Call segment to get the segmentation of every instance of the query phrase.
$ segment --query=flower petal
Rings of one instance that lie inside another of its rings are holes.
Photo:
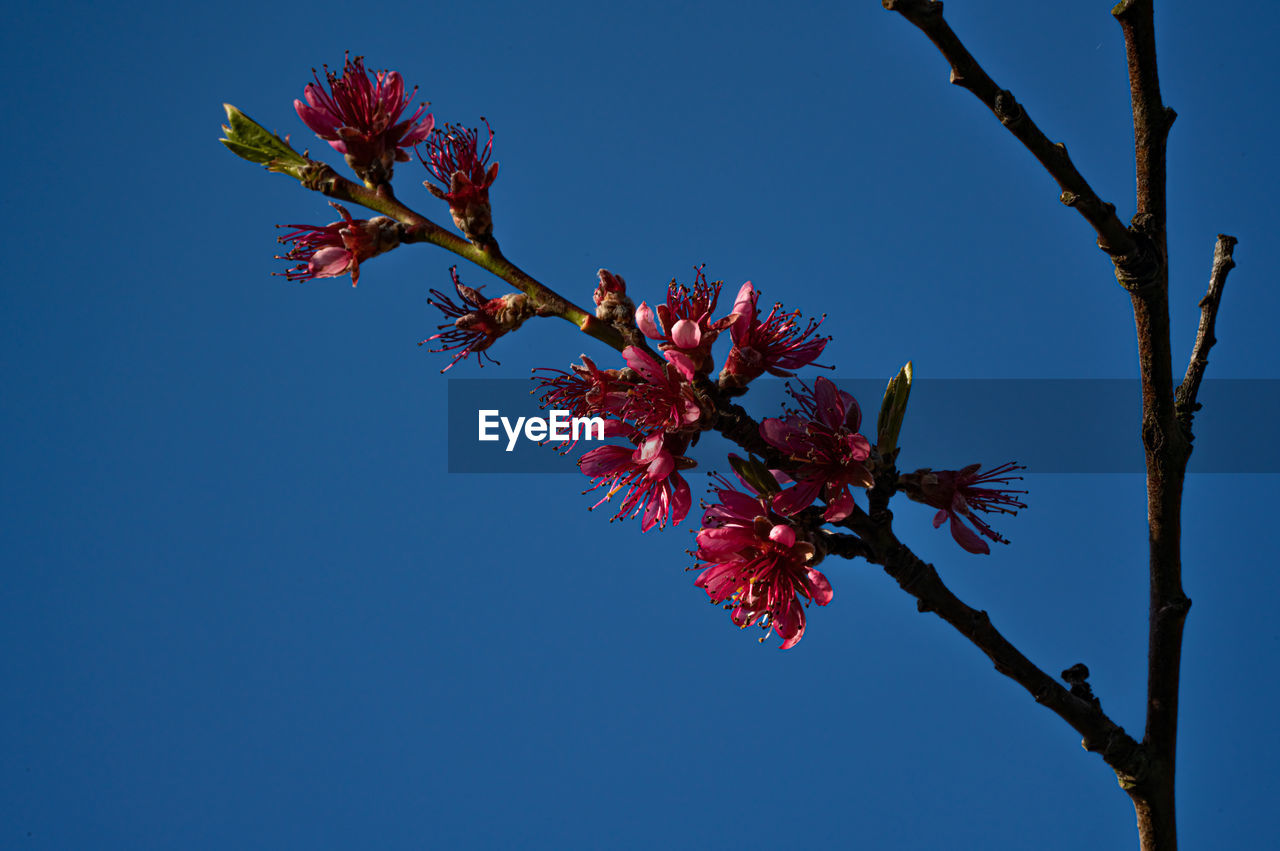
[[[636,309],[635,318],[639,330],[651,339],[664,340],[666,336],[660,332],[655,322],[652,308],[648,306],[647,302],[642,302],[640,306]]]

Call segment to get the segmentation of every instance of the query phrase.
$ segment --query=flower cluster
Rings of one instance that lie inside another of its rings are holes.
[[[329,91],[313,71],[315,82],[306,84],[303,100],[295,100],[294,105],[299,118],[320,138],[328,142],[333,149],[344,155],[347,162],[360,178],[371,186],[390,182],[394,162],[410,160],[405,148],[411,148],[427,139],[434,127],[434,120],[424,104],[402,121],[401,117],[416,90],[406,95],[401,74],[391,71],[378,72],[372,80],[360,57],[347,57],[341,74],[324,69]]]
[[[296,266],[282,273],[289,280],[306,280],[350,274],[353,287],[358,283],[360,262],[396,247],[400,242],[402,229],[399,223],[387,217],[379,216],[371,220],[353,219],[347,209],[336,203],[330,203],[342,216],[342,220],[323,226],[295,224],[285,226],[296,229],[278,238],[278,242],[292,245],[290,251],[276,258],[297,262]]]
[[[694,584],[706,590],[713,602],[726,604],[734,623],[743,628],[754,624],[773,631],[783,640],[782,649],[789,649],[801,640],[805,629],[805,606],[810,600],[824,607],[834,596],[829,581],[815,566],[819,560],[815,546],[804,538],[804,532],[771,510],[771,500],[740,476],[747,493],[734,489],[723,477],[715,476],[720,503],[707,507],[697,536],[699,567],[703,569]]]
[[[582,330],[620,346],[622,363],[603,367],[586,355],[566,370],[535,369],[542,407],[568,411],[576,419],[604,419],[603,437],[616,441],[584,453],[577,464],[592,483],[583,493],[599,494],[591,510],[618,498],[612,519],[638,518],[642,531],[683,523],[693,506],[685,473],[698,465],[687,455],[705,430],[716,429],[766,459],[729,457],[744,491],[713,475],[718,502],[705,507],[697,537],[697,586],[730,611],[734,623],[774,632],[787,650],[804,636],[807,604],[827,605],[832,587],[817,565],[827,551],[872,556],[864,523],[879,523],[856,507],[856,488],[889,498],[895,490],[936,509],[934,528],[948,521],[953,539],[968,553],[990,553],[988,541],[1008,543],[980,514],[1015,513],[1025,506],[1013,484],[1018,464],[897,474],[898,440],[911,386],[910,362],[888,386],[876,430],[877,448],[861,433],[862,411],[855,398],[824,377],[788,390],[795,403],[781,416],[756,422],[732,401],[762,375],[789,377],[822,357],[831,338],[818,334],[825,316],[807,321],[775,302],[766,314],[760,310],[760,293],[750,281],[742,284],[727,313],[718,308],[724,282],[710,281],[698,266],[691,286],[671,281],[662,302],[634,304],[623,277],[601,268],[593,293],[594,317],[573,306],[508,264],[494,241],[489,192],[498,175],[493,130],[482,117],[486,133],[450,124],[438,129],[425,103],[407,113],[412,96],[396,71],[368,72],[361,57],[347,57],[340,72],[315,73],[294,106],[300,120],[340,154],[367,186],[332,192],[332,170],[298,155],[289,144],[229,106],[226,145],[239,156],[295,176],[306,185],[396,215],[357,219],[336,203],[341,220],[325,225],[293,225],[279,241],[288,246],[286,278],[293,281],[349,275],[357,285],[362,263],[405,242],[440,241],[438,228],[403,206],[389,190],[394,163],[408,161],[411,147],[430,176],[424,186],[448,204],[454,223],[475,247],[471,249],[451,237],[453,250],[518,283],[524,291],[489,298],[460,281],[456,266],[450,269],[453,293],[430,289],[430,300],[446,319],[422,344],[452,355],[444,373],[473,353],[482,367],[494,342],[536,314],[571,318]],[[731,343],[717,376],[712,347],[726,330]],[[855,534],[820,529],[823,523],[840,524]]]

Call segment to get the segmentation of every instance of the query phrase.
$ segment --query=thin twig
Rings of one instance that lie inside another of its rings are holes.
[[[1201,315],[1196,338],[1185,377],[1176,394],[1176,405],[1179,420],[1185,430],[1189,432],[1194,414],[1200,407],[1197,399],[1199,389],[1207,367],[1210,349],[1216,343],[1215,330],[1216,320],[1227,276],[1234,267],[1233,250],[1238,241],[1236,237],[1220,234],[1216,242],[1208,289],[1205,296],[1200,300]]]
[[[999,87],[982,68],[960,41],[942,16],[943,3],[932,0],[881,0],[885,9],[897,12],[918,28],[935,44],[951,66],[951,82],[967,89],[983,102],[1010,132],[1031,152],[1058,184],[1061,190],[1060,201],[1078,211],[1098,233],[1098,245],[1117,262],[1137,257],[1141,248],[1115,213],[1114,205],[1101,200],[1073,164],[1064,145],[1051,143],[1010,92]]]

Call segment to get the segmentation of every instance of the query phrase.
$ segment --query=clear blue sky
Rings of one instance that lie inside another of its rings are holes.
[[[313,68],[355,52],[419,85],[439,121],[492,121],[502,173],[492,192],[498,238],[516,263],[583,302],[603,265],[651,300],[698,262],[733,289],[747,278],[791,307],[829,315],[827,360],[851,377],[889,376],[908,358],[925,377],[1116,378],[1135,374],[1131,311],[1086,223],[1057,202],[1055,185],[971,95],[948,85],[946,64],[917,30],[873,1],[788,4],[751,2],[354,4],[50,4],[28,7],[4,29],[7,270],[1,312],[0,848],[800,847],[1061,849],[1134,847],[1133,810],[1106,765],[974,649],[865,563],[828,563],[834,602],[811,612],[807,637],[785,654],[736,630],[686,574],[690,522],[661,534],[587,514],[581,475],[447,475],[441,360],[414,345],[439,322],[425,291],[447,285],[451,254],[416,245],[366,263],[358,290],[339,279],[292,285],[279,278],[274,223],[329,221],[324,199],[233,157],[217,143],[223,100],[326,156],[291,110]],[[1270,3],[1213,4],[1162,1],[1157,18],[1164,99],[1180,113],[1170,141],[1170,234],[1175,370],[1185,366],[1217,232],[1241,238],[1209,368],[1212,378],[1278,378],[1273,49],[1278,15]],[[1256,847],[1273,829],[1277,644],[1273,476],[1196,475],[1187,482],[1184,583],[1194,602],[1186,632],[1178,786],[1185,847]],[[898,513],[900,534],[1047,672],[1086,662],[1105,708],[1133,734],[1141,733],[1145,664],[1145,504],[1139,475],[1033,475],[1029,509],[1000,527],[1014,542],[986,558],[967,555],[909,504]],[[1133,213],[1131,130],[1122,41],[1109,4],[954,3],[946,7],[952,26],[1126,220]],[[607,350],[559,322],[534,322],[495,349],[504,378]],[[401,165],[400,195],[446,222],[416,163]],[[1079,430],[1138,429],[1132,422],[1075,422]]]

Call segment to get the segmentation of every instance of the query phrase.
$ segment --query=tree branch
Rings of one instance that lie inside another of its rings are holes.
[[[829,553],[849,558],[860,557],[879,565],[906,591],[917,599],[917,608],[922,612],[932,611],[953,626],[991,659],[998,671],[1022,685],[1037,701],[1052,710],[1082,735],[1085,749],[1099,753],[1127,788],[1143,781],[1147,773],[1146,751],[1104,713],[1096,697],[1073,693],[1034,665],[992,625],[986,612],[975,610],[963,603],[945,585],[933,567],[919,558],[895,537],[891,527],[893,514],[886,507],[896,483],[896,471],[890,464],[877,474],[875,486],[868,491],[872,507],[871,516],[856,507],[850,517],[838,524],[856,534],[848,535],[822,530],[821,538]],[[708,394],[717,407],[716,430],[732,441],[764,459],[771,468],[793,469],[798,465],[759,437],[759,422],[711,386]]]
[[[341,177],[327,164],[311,161],[309,166],[286,173],[298,178],[304,187],[318,191],[327,196],[357,204],[395,219],[404,225],[403,243],[428,242],[446,249],[476,264],[526,293],[541,315],[557,316],[575,324],[581,331],[620,351],[626,345],[617,329],[576,305],[523,271],[502,254],[496,242],[491,240],[482,248],[449,231],[406,206],[395,197],[388,183],[375,190]]]
[[[1135,156],[1137,187],[1137,214],[1151,217],[1152,229],[1163,236],[1166,220],[1166,144],[1169,131],[1177,114],[1163,105],[1160,92],[1156,54],[1153,0],[1123,0],[1111,10],[1123,30],[1130,84],[1135,137]],[[1165,248],[1162,239],[1159,245],[1163,254]]]
[[[1208,290],[1199,303],[1202,312],[1195,341],[1185,377],[1176,394],[1176,407],[1179,421],[1189,437],[1194,414],[1200,407],[1196,397],[1208,364],[1209,351],[1216,342],[1214,331],[1221,299],[1228,273],[1234,268],[1233,251],[1238,241],[1235,237],[1220,234],[1216,242]]]
[[[933,612],[952,626],[991,659],[997,671],[1019,683],[1035,700],[1055,713],[1082,735],[1084,749],[1100,754],[1126,788],[1142,782],[1147,774],[1146,750],[1108,717],[1091,693],[1086,698],[1074,682],[1071,691],[1033,664],[996,629],[985,611],[973,609],[958,598],[944,583],[933,566],[923,561],[897,539],[891,528],[892,514],[883,510],[874,518],[855,508],[855,513],[844,523],[857,532],[869,550],[868,560],[881,565],[902,589],[917,599],[917,609],[922,612]]]
[[[1101,200],[1073,164],[1064,145],[1051,143],[1010,92],[997,86],[964,46],[943,18],[943,4],[934,0],[881,0],[885,9],[897,12],[917,27],[935,44],[951,66],[951,82],[967,89],[986,105],[1001,122],[1036,158],[1060,186],[1062,203],[1074,208],[1085,218],[1098,234],[1098,245],[1118,263],[1136,258],[1141,252],[1140,247],[1115,213],[1114,205]]]

